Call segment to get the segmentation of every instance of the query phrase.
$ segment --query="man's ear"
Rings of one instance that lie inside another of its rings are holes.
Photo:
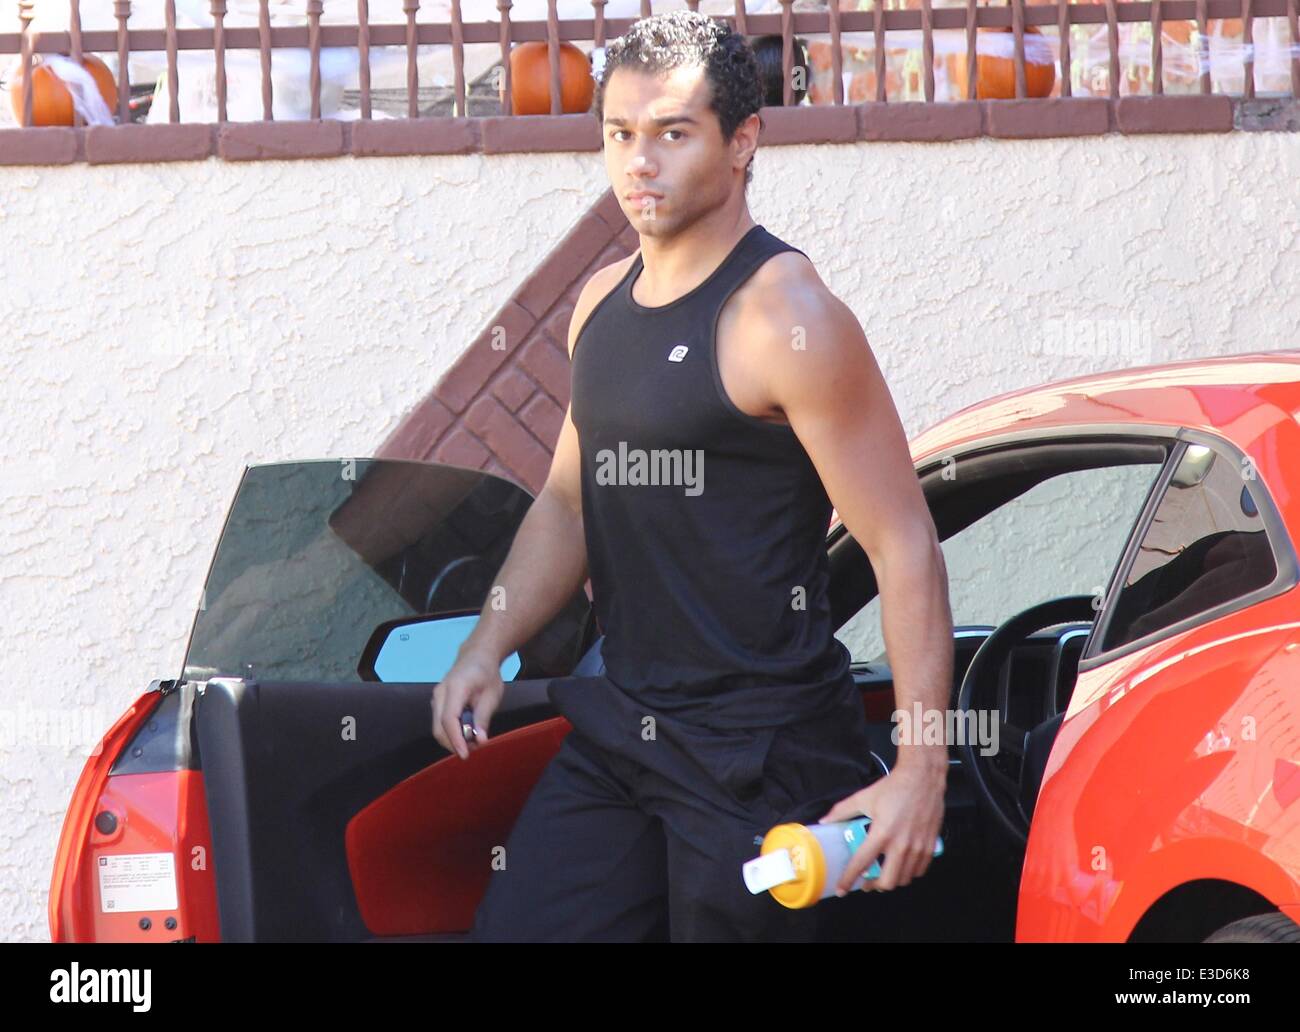
[[[737,128],[733,137],[734,153],[737,166],[742,172],[756,150],[759,134],[763,126],[759,113],[755,112],[743,121]]]

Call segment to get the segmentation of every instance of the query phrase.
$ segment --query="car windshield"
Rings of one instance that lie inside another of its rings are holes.
[[[248,468],[239,486],[210,569],[185,658],[183,678],[197,680],[223,675],[276,680],[340,682],[361,680],[357,664],[373,631],[385,621],[422,614],[460,614],[480,611],[532,499],[519,485],[488,473],[440,464],[398,460],[350,459],[265,464]],[[565,671],[574,660],[588,608],[581,593],[521,654],[542,670]]]
[[[1009,499],[987,509],[998,488],[953,490],[937,516],[948,579],[950,606],[954,625],[995,626],[1034,604],[1067,595],[1091,594],[1100,599],[1162,464],[1158,446],[1141,462],[1050,472],[1028,488],[1011,486],[1004,489]],[[836,632],[856,662],[886,662],[881,601],[878,593]],[[953,520],[962,528],[944,535],[942,527]],[[962,515],[968,512],[980,514],[972,520]]]

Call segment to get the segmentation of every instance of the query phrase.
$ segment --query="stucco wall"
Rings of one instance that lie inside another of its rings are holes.
[[[93,742],[151,678],[178,674],[194,608],[231,492],[245,462],[372,453],[608,183],[598,153],[274,162],[0,168],[0,222],[9,257],[0,298],[8,469],[0,509],[5,686],[0,716],[0,936],[30,940],[47,938],[45,907],[52,857],[69,793]],[[856,311],[885,370],[909,434],[988,394],[1070,374],[1159,360],[1300,345],[1299,134],[1254,133],[772,148],[760,151],[749,199],[756,219],[809,254],[830,286]]]

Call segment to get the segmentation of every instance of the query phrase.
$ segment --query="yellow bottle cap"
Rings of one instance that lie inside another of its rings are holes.
[[[787,849],[796,875],[796,879],[773,887],[768,891],[777,901],[788,908],[797,909],[812,905],[821,898],[826,879],[826,862],[820,844],[814,835],[804,824],[786,823],[774,827],[764,836],[759,856],[781,849]]]

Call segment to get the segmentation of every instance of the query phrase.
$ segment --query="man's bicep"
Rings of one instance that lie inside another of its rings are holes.
[[[581,495],[579,445],[577,432],[572,420],[572,401],[569,402],[556,443],[551,465],[544,489],[554,492],[581,518]],[[570,320],[567,337],[567,346],[571,369],[578,336],[606,287],[605,283],[611,271],[608,266],[593,275],[580,291]]]
[[[781,405],[820,476],[839,517],[869,553],[873,543],[897,532],[913,531],[917,521],[929,516],[911,459],[906,435],[886,382],[859,324],[846,306],[809,333],[807,350],[788,354],[780,360],[787,373],[780,377]]]
[[[551,464],[544,487],[560,498],[581,518],[581,472],[578,436],[571,417],[572,404],[566,407],[564,420],[556,444]]]
[[[550,469],[544,489],[554,491],[581,519],[581,483],[579,443],[576,429],[572,421],[572,402],[570,402],[557,440]],[[580,291],[570,320],[567,337],[567,346],[571,368],[578,337],[595,308],[617,282],[626,264],[624,260],[603,267],[591,276]]]

